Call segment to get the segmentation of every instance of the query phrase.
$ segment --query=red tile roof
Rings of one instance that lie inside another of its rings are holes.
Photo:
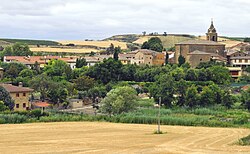
[[[76,62],[77,57],[68,57],[52,56],[31,56],[27,57],[23,56],[6,56],[4,57],[6,61],[12,61],[19,62],[25,64],[35,64],[37,62],[39,64],[44,64],[48,63],[49,60],[61,60],[67,62],[67,63]]]
[[[45,102],[34,102],[33,105],[37,107],[49,107],[51,105],[49,103]]]
[[[5,88],[7,92],[8,91],[10,93],[27,92],[32,92],[33,90],[33,89],[25,87],[13,86],[15,85],[7,84],[0,84],[0,86],[4,88],[4,90]]]

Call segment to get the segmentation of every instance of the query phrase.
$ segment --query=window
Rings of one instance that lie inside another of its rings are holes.
[[[24,98],[26,95],[26,93],[23,93]]]
[[[16,104],[16,108],[19,108],[19,104]]]
[[[19,97],[19,93],[16,93],[16,97]]]
[[[202,59],[199,60],[202,61]]]
[[[248,61],[249,60],[245,59],[245,63],[248,63]]]
[[[242,63],[242,59],[241,60],[240,58],[239,63]]]
[[[26,108],[26,103],[23,103],[23,108]]]

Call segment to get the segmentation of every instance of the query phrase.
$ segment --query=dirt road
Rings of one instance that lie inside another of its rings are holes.
[[[111,153],[128,154],[126,153],[159,154],[159,153],[166,154],[184,153],[193,154],[191,153],[200,154],[211,154],[246,153],[250,153],[250,147],[246,147],[238,146],[234,144],[240,138],[249,134],[250,134],[250,130],[245,129],[223,128],[188,127],[176,126],[162,126],[162,130],[167,134],[157,135],[152,134],[157,127],[153,125],[143,125],[121,124],[89,122],[72,122],[70,123],[44,123],[30,124],[8,125],[0,125],[0,153],[8,153],[12,154],[21,153],[37,153],[41,154],[48,153],[58,154],[63,153],[98,153],[102,154]]]

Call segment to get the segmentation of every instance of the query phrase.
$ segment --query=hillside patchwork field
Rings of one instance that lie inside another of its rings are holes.
[[[157,127],[156,125],[146,125],[124,124],[97,122],[70,122],[66,123],[63,122],[59,123],[36,123],[28,124],[6,125],[0,125],[0,137],[1,135],[0,145],[1,153],[44,153],[88,153],[86,154],[95,153],[99,154],[112,153],[127,154],[127,153],[160,154],[164,154],[168,153],[173,154],[177,153],[200,154],[209,153],[218,154],[226,154],[230,153],[235,154],[247,154],[250,150],[250,146],[240,146],[235,144],[239,138],[246,136],[250,133],[249,129],[225,128],[186,127],[180,126],[162,126],[162,131],[167,133],[159,135],[153,134]]]

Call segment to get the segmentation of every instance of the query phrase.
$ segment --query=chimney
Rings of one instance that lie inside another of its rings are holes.
[[[19,82],[19,87],[23,87],[23,83],[21,82]]]

